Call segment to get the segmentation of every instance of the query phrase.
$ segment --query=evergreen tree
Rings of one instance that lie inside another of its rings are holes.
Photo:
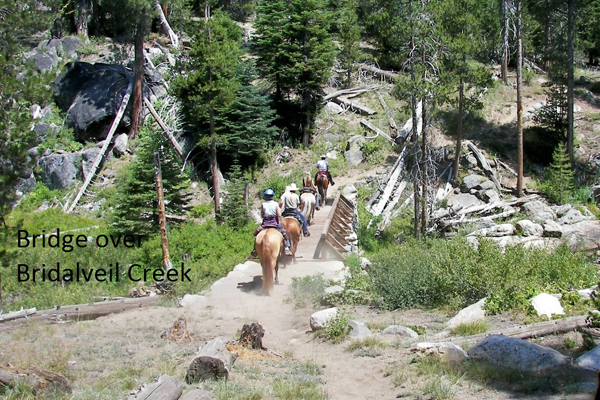
[[[256,24],[257,38],[254,45],[259,58],[258,65],[262,74],[275,86],[277,101],[288,100],[293,95],[298,99],[299,113],[301,117],[299,123],[303,144],[308,146],[314,118],[322,96],[322,86],[328,79],[335,55],[335,47],[328,31],[331,15],[327,10],[325,0],[263,0],[258,3]]]
[[[251,83],[255,77],[255,70],[253,64],[249,62],[241,63],[238,73],[239,88],[238,88],[235,101],[224,111],[219,119],[220,124],[217,128],[217,132],[226,140],[222,150],[243,161],[256,161],[267,148],[271,147],[279,131],[273,124],[275,117],[275,111],[269,105],[268,97],[260,93],[259,89]]]
[[[248,213],[249,207],[245,205],[246,198],[245,198],[247,182],[243,178],[240,166],[235,163],[229,176],[229,181],[225,185],[226,193],[223,204],[218,216],[219,221],[228,225],[234,228],[240,228],[246,226],[250,220]]]
[[[200,21],[192,42],[192,47],[187,57],[183,59],[180,67],[186,72],[174,78],[173,87],[178,97],[182,100],[188,120],[200,130],[208,131],[208,141],[200,141],[200,146],[209,143],[211,155],[211,172],[213,180],[213,190],[216,213],[220,207],[220,199],[218,181],[217,154],[217,142],[223,142],[217,137],[215,127],[216,115],[218,111],[227,107],[234,101],[238,85],[235,75],[240,56],[241,32],[238,26],[229,18],[221,12],[216,12],[211,18],[207,5],[205,19]]]
[[[117,205],[113,214],[113,230],[118,233],[152,234],[159,231],[157,203],[157,194],[155,184],[154,159],[154,153],[158,151],[161,163],[166,214],[181,215],[186,211],[187,197],[183,192],[190,182],[181,172],[181,159],[162,133],[143,127],[140,132],[135,157],[118,179]]]
[[[571,166],[566,148],[563,142],[560,142],[553,153],[553,161],[547,171],[546,178],[542,185],[542,189],[550,198],[559,203],[567,203],[572,195],[574,184],[574,173]]]
[[[353,82],[352,76],[357,68],[356,63],[358,62],[360,55],[359,42],[361,34],[361,29],[358,21],[356,0],[346,0],[343,4],[342,8],[338,11],[337,28],[340,46],[340,50],[338,57],[339,64],[343,76],[342,83],[344,87],[351,87]]]

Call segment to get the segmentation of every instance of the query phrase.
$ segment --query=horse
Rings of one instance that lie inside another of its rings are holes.
[[[314,222],[314,214],[316,202],[316,198],[314,193],[309,192],[305,192],[300,196],[301,206],[301,212],[306,219],[308,225],[312,225]]]
[[[324,206],[326,202],[327,191],[329,184],[329,180],[327,174],[323,172],[319,172],[317,175],[315,183],[322,200],[322,206]]]
[[[255,245],[262,269],[262,289],[264,294],[269,295],[274,286],[274,282],[278,285],[278,264],[284,249],[284,241],[283,236],[277,229],[264,229],[256,235]],[[273,271],[275,271],[275,278],[273,282]]]
[[[307,187],[311,188],[314,187],[314,183],[310,173],[306,173],[304,178],[303,179],[303,187]]]
[[[302,233],[302,228],[300,222],[294,217],[289,216],[282,218],[281,223],[282,227],[287,231],[288,238],[290,242],[290,250],[292,254],[293,263],[297,263],[296,254],[297,247]]]

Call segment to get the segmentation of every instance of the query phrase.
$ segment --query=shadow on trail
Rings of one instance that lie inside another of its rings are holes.
[[[258,276],[254,276],[252,281],[250,282],[238,282],[237,287],[239,289],[243,292],[247,293],[254,292],[259,295],[262,288],[262,276],[260,275],[256,275]]]

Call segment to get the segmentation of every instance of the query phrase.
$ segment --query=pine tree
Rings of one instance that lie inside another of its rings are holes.
[[[560,142],[553,153],[553,161],[547,171],[546,178],[542,185],[542,189],[550,198],[559,203],[564,203],[568,202],[572,194],[574,186],[574,175],[566,148],[563,142]]]
[[[254,46],[259,58],[258,65],[262,74],[275,86],[277,101],[285,101],[293,96],[297,97],[300,117],[299,123],[303,144],[308,146],[314,118],[322,96],[322,86],[328,79],[335,55],[335,49],[331,36],[328,31],[332,15],[326,10],[327,2],[323,0],[263,0],[258,3],[256,24],[257,36]]]
[[[240,228],[246,226],[250,221],[248,213],[249,208],[245,204],[246,182],[243,178],[240,166],[235,163],[229,176],[229,182],[224,186],[227,193],[224,200],[223,205],[218,215],[219,222],[224,223],[234,228]]]
[[[268,97],[260,93],[259,89],[251,83],[255,78],[255,70],[253,64],[249,62],[241,63],[238,73],[239,88],[238,88],[235,101],[225,110],[219,118],[219,125],[216,130],[225,140],[223,147],[223,153],[229,153],[230,156],[237,157],[242,161],[256,161],[273,143],[278,134],[278,130],[273,124],[275,117],[275,111],[269,105]]]
[[[356,64],[360,55],[359,42],[361,34],[361,29],[358,21],[356,0],[346,0],[338,12],[337,24],[337,28],[340,46],[340,51],[338,55],[338,59],[343,76],[342,82],[344,87],[350,87],[353,82],[352,76],[357,68]]]
[[[158,151],[161,163],[166,214],[181,215],[186,211],[187,197],[183,192],[190,182],[181,172],[181,160],[163,134],[143,127],[140,132],[138,141],[139,145],[137,149],[133,160],[126,168],[123,175],[119,178],[116,207],[113,216],[113,230],[118,233],[148,234],[158,232],[159,228],[158,222],[157,199],[153,164],[154,153]]]

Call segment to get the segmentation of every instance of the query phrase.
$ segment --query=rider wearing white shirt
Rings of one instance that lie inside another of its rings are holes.
[[[325,172],[326,172],[329,180],[329,181],[333,187],[335,184],[333,181],[331,174],[328,170],[329,166],[329,164],[327,160],[325,155],[322,155],[320,160],[318,161],[316,165],[318,169],[318,171],[316,175],[315,176],[315,182],[317,181],[317,177],[320,171]]]

